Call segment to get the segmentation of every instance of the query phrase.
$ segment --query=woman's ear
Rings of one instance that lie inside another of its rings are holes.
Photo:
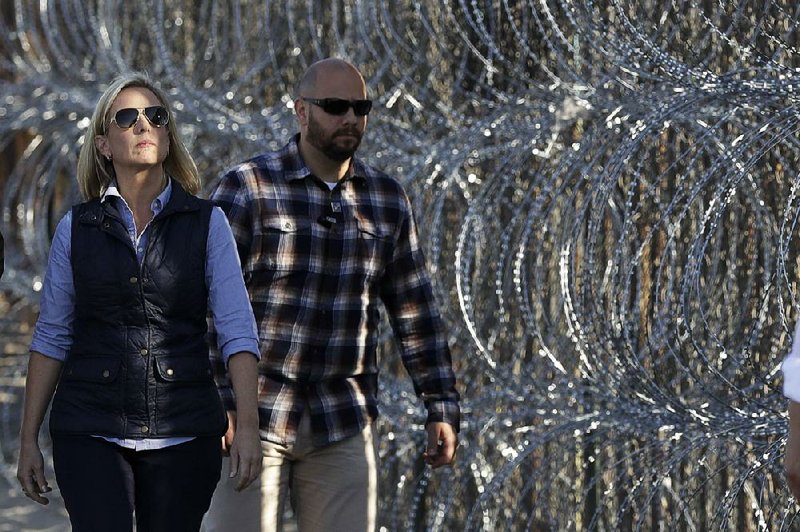
[[[96,135],[94,138],[94,142],[97,149],[109,162],[112,158],[112,156],[107,137],[104,135]]]

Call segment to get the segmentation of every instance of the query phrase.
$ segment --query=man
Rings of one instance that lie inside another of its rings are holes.
[[[300,131],[282,150],[263,154],[227,172],[211,199],[227,213],[236,238],[244,273],[260,332],[263,356],[259,368],[260,423],[264,457],[261,487],[235,494],[228,485],[220,484],[205,523],[205,530],[279,530],[289,488],[300,531],[354,531],[375,529],[377,508],[377,446],[374,422],[377,418],[379,302],[383,302],[399,344],[402,359],[428,412],[426,462],[435,468],[452,463],[456,448],[460,413],[454,375],[442,323],[435,304],[408,198],[397,181],[353,157],[360,143],[371,107],[363,77],[354,66],[340,59],[325,59],[310,66],[297,88],[295,109]],[[233,405],[229,385],[220,379],[221,391],[228,405]]]

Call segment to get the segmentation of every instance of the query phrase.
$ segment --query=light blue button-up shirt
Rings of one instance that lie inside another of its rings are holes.
[[[206,283],[209,294],[209,306],[217,333],[218,345],[226,363],[231,355],[244,351],[259,357],[258,336],[255,322],[241,272],[240,264],[233,235],[225,215],[217,206],[211,213],[206,256]],[[71,210],[58,223],[51,246],[40,306],[40,315],[35,328],[30,350],[64,362],[72,346],[75,296],[71,258]],[[130,237],[141,265],[147,247],[149,223],[137,234],[132,211],[120,194],[116,184],[111,184],[101,198],[102,202],[113,201]],[[187,441],[193,438],[127,439],[104,438],[128,448],[142,450],[162,448]],[[150,206],[154,217],[161,212],[171,197],[172,180],[168,179],[167,185]]]

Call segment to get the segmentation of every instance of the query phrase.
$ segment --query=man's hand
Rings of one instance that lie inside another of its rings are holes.
[[[457,433],[450,424],[443,422],[433,422],[426,425],[427,437],[427,448],[424,454],[424,459],[427,464],[434,468],[452,464],[458,443]]]
[[[222,438],[222,452],[223,456],[230,456],[230,450],[235,436],[236,428],[236,411],[227,411],[228,425],[226,432]]]

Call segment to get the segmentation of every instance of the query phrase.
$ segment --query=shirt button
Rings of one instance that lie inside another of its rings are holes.
[[[288,230],[293,228],[293,224],[290,222],[285,222],[284,224],[284,228]]]
[[[166,371],[166,373],[168,376],[172,376],[174,374],[174,370],[172,368],[168,368]]]
[[[129,282],[132,284],[134,284],[138,282],[138,278],[135,276],[133,276],[129,278]]]
[[[144,433],[148,433],[149,431],[149,427],[145,426],[142,426],[141,428],[141,432]]]
[[[142,348],[140,351],[140,355],[145,356],[148,354],[148,349],[146,348]]]
[[[110,375],[110,371],[108,370],[104,370],[102,373],[103,378],[108,378]]]

